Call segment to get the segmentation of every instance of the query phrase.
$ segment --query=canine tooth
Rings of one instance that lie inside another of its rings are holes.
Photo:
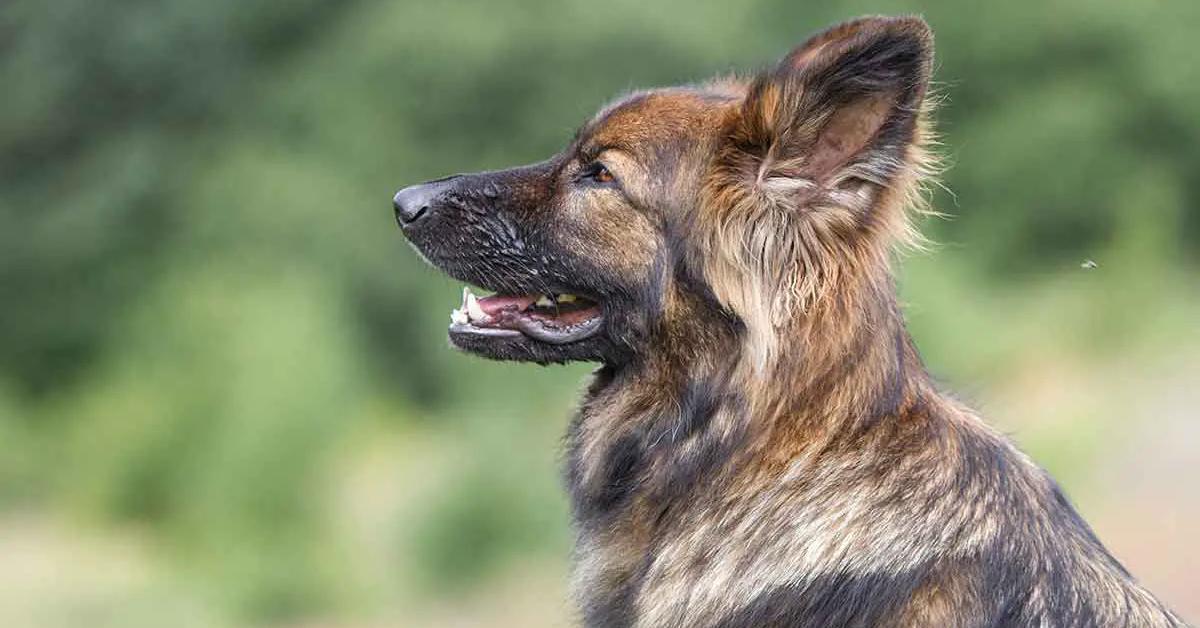
[[[468,297],[473,294],[468,286],[464,286],[462,291],[461,308],[465,310],[468,301]]]
[[[464,325],[468,323],[469,319],[466,313],[459,309],[454,309],[450,316],[451,322],[457,324]]]
[[[571,303],[576,301],[577,297],[572,294],[561,294],[557,296],[557,301],[561,303]]]
[[[467,314],[471,320],[483,320],[489,318],[478,304],[476,297],[468,291],[466,301]]]
[[[541,307],[552,307],[555,303],[548,297],[543,294],[535,303],[535,305]]]

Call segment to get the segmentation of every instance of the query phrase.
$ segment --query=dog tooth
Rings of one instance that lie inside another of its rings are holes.
[[[552,307],[554,303],[548,296],[542,295],[535,303],[536,306],[543,307]]]
[[[461,308],[465,310],[467,304],[468,298],[472,293],[468,286],[464,286],[462,291]]]
[[[476,296],[468,292],[466,308],[469,318],[474,321],[484,320],[488,318],[486,314],[478,304]]]
[[[572,294],[561,294],[557,296],[557,301],[561,303],[571,303],[576,301],[577,297]]]
[[[469,320],[468,316],[462,310],[458,309],[454,309],[451,314],[450,317],[452,323],[463,325],[467,324]]]

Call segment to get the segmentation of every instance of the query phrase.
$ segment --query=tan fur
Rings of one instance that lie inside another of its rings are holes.
[[[722,368],[747,399],[743,414],[719,413],[711,420],[718,439],[730,437],[744,420],[748,437],[702,498],[666,509],[638,499],[600,534],[582,534],[575,588],[581,598],[639,577],[633,626],[714,626],[714,619],[736,614],[748,600],[782,586],[802,588],[823,578],[903,573],[934,561],[942,566],[912,593],[911,600],[888,626],[950,626],[986,609],[976,566],[980,554],[1009,534],[994,515],[1010,501],[1030,504],[1030,525],[1051,530],[1056,524],[1035,505],[1053,502],[1052,486],[1036,466],[962,406],[945,400],[923,375],[915,350],[886,343],[857,348],[862,337],[907,338],[893,301],[890,262],[894,246],[921,246],[912,218],[925,212],[924,187],[938,167],[932,153],[931,100],[920,94],[913,138],[884,180],[871,162],[855,161],[896,103],[896,94],[883,95],[787,129],[788,140],[812,147],[805,152],[788,154],[776,144],[759,156],[739,148],[763,134],[778,135],[768,118],[806,98],[769,83],[757,92],[758,120],[736,105],[718,108],[719,132],[735,139],[713,153],[691,224],[704,276],[718,299],[747,326],[740,360],[723,367],[708,353],[656,355],[641,370],[652,378],[594,396],[581,412],[580,457],[585,467],[584,485],[600,481],[603,451],[640,421],[652,421],[662,410],[657,401],[675,382],[652,379],[687,365],[687,378],[703,378]],[[1097,606],[1096,612],[1114,621],[1139,618],[1132,625],[1171,625],[1148,594],[1116,575],[1099,555],[1086,569],[1098,596],[1145,598],[1145,609]],[[996,495],[992,477],[970,481],[972,470],[963,466],[964,441],[1001,452],[1013,464],[1004,495]],[[673,116],[648,113],[657,106],[673,111],[665,100],[652,99],[639,107],[636,121],[613,115],[596,129],[597,136],[624,134],[644,140],[652,135],[646,122]],[[899,371],[909,370],[899,404],[881,424],[861,424],[863,409]],[[835,32],[789,59],[793,64],[811,63],[841,35]],[[753,87],[725,79],[716,85],[724,93],[745,93]],[[845,370],[846,355],[863,352],[856,366]],[[1036,589],[1028,603],[1040,605]]]
[[[482,177],[480,186],[501,180],[513,190],[502,211],[485,208],[458,215],[517,220],[554,255],[516,257],[552,275],[584,267],[592,277],[566,277],[609,299],[607,336],[584,357],[537,345],[487,355],[541,361],[602,360],[567,437],[567,474],[577,534],[573,588],[587,626],[689,627],[1178,626],[1184,623],[1140,586],[1103,547],[1046,474],[969,409],[936,388],[922,364],[897,305],[891,265],[896,250],[923,244],[913,219],[927,212],[924,190],[937,170],[929,90],[933,34],[920,18],[871,18],[841,24],[808,40],[770,70],[748,79],[726,77],[696,86],[633,93],[600,110],[563,154],[541,165]],[[616,183],[581,183],[580,176],[600,163]],[[508,271],[517,264],[505,255],[516,246],[490,252]],[[479,198],[474,189],[458,189],[456,198]],[[491,278],[497,262],[478,272]]]

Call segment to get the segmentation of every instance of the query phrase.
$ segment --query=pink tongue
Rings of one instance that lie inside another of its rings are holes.
[[[476,299],[481,309],[489,316],[493,317],[506,310],[514,310],[518,311],[526,309],[537,300],[538,296],[513,296],[495,295]]]

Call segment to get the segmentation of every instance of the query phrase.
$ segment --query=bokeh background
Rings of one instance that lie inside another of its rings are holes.
[[[1066,0],[976,3],[743,1],[461,2],[10,0],[0,3],[0,623],[7,627],[193,627],[562,626],[571,622],[565,587],[570,538],[557,460],[567,415],[589,367],[498,366],[448,351],[443,332],[459,287],[420,264],[394,227],[389,198],[401,185],[451,173],[537,161],[565,144],[576,125],[616,92],[763,67],[813,30],[860,13],[922,12],[936,30],[947,173],[934,205],[951,217],[924,225],[939,246],[902,262],[901,283],[912,330],[932,370],[1053,472],[1114,552],[1148,585],[1193,620],[1200,619],[1200,272],[1200,67],[1193,48],[1200,7],[1195,0]]]

